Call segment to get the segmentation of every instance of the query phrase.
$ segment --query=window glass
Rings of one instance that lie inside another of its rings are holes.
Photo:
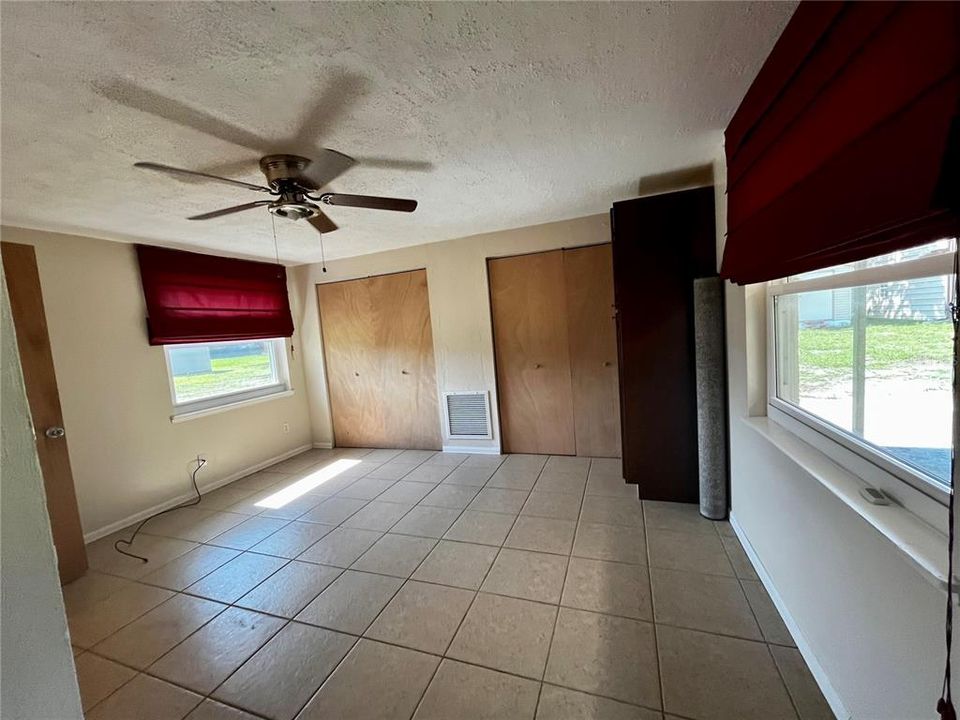
[[[277,359],[284,352],[279,340],[248,341],[179,345],[167,347],[168,359],[176,404],[189,403],[277,385],[281,383]]]
[[[775,297],[777,396],[870,445],[940,483],[949,485],[952,439],[952,385],[953,331],[949,305],[953,298],[953,275],[940,276],[789,294]]]

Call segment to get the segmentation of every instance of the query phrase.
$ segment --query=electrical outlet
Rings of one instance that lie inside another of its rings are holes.
[[[290,428],[289,423],[283,423],[282,425],[282,429],[283,433],[289,433]]]

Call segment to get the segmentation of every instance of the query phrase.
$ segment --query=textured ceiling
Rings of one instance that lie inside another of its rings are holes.
[[[341,257],[607,211],[611,202],[634,195],[641,178],[711,161],[725,125],[794,8],[794,3],[422,3],[8,3],[2,5],[2,220],[6,224],[122,240],[199,248],[240,256],[274,256],[270,217],[264,209],[204,222],[189,222],[185,216],[261,198],[236,187],[181,181],[132,168],[133,161],[147,160],[262,182],[255,160],[268,152],[290,151],[309,156],[314,146],[332,147],[362,160],[332,184],[333,190],[417,198],[421,206],[412,216],[340,207],[329,210],[342,229],[323,237],[327,257]],[[276,219],[280,256],[289,263],[320,259],[316,233],[304,223]]]

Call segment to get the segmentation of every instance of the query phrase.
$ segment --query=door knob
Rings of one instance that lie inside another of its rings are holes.
[[[55,426],[46,429],[44,433],[46,437],[53,439],[61,438],[65,436],[65,431],[63,427]]]

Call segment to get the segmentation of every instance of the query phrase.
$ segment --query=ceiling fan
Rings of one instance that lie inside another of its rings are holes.
[[[413,212],[417,207],[417,200],[327,192],[321,190],[357,162],[353,158],[333,150],[323,149],[315,159],[289,154],[270,154],[259,159],[259,165],[266,178],[266,185],[259,185],[207,173],[178,168],[151,162],[136,162],[135,167],[164,173],[237,186],[275,196],[272,200],[260,200],[188,217],[189,220],[206,220],[265,206],[273,215],[293,220],[304,219],[321,234],[334,231],[339,227],[321,209],[318,204],[407,212]]]

